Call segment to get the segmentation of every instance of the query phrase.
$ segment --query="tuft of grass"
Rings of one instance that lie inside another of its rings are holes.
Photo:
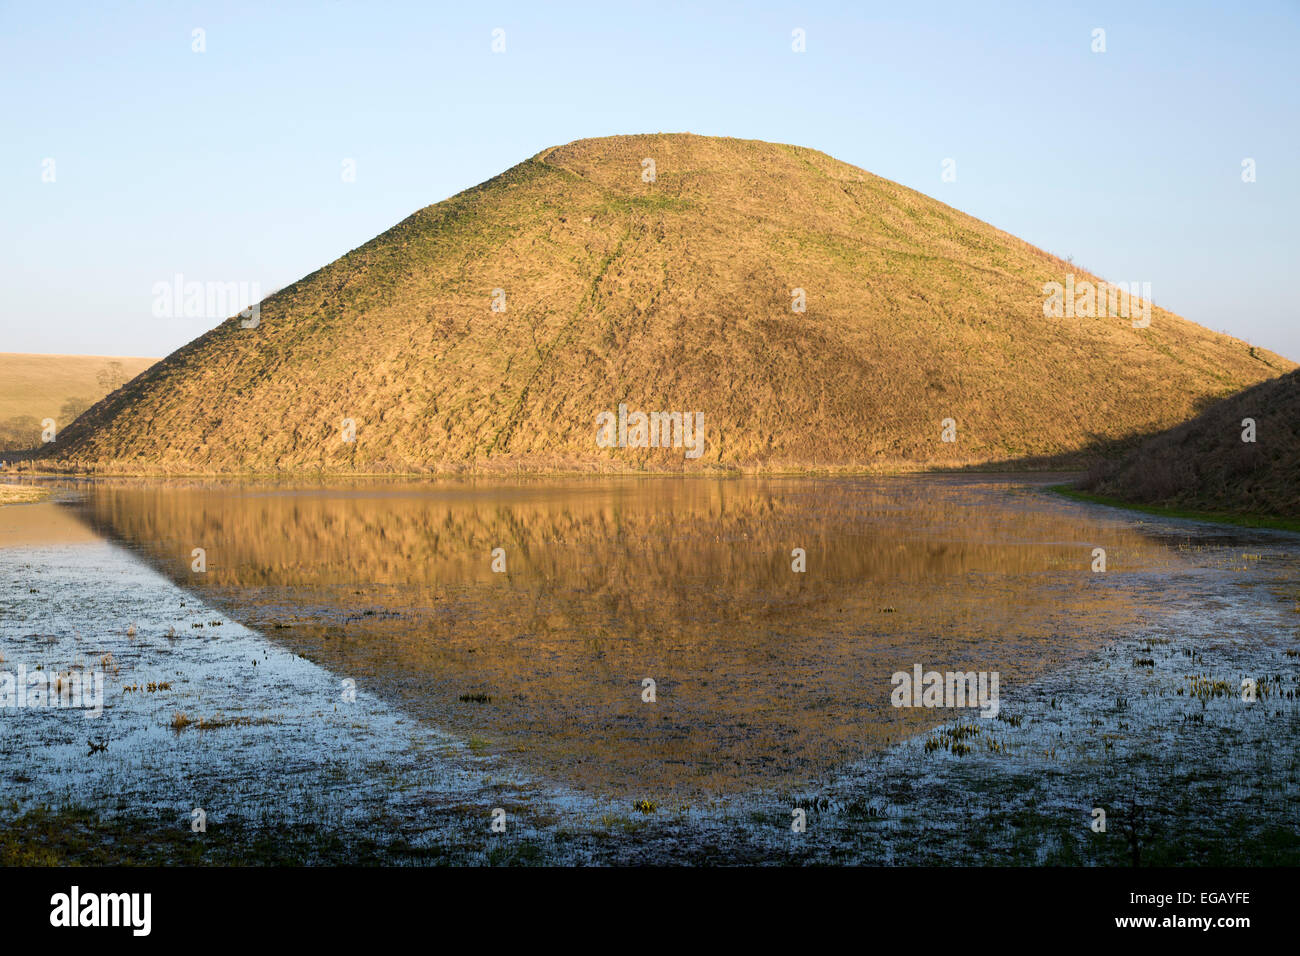
[[[940,750],[946,750],[956,756],[964,756],[972,752],[972,746],[968,741],[980,735],[982,731],[980,725],[961,721],[949,727],[941,728],[930,736],[924,744],[924,752],[928,754]]]
[[[0,484],[0,505],[33,503],[43,500],[48,497],[50,493],[48,489],[33,486]]]
[[[173,730],[179,732],[191,726],[195,727],[200,730],[213,730],[234,727],[262,726],[274,723],[271,719],[243,716],[233,717],[191,718],[183,712],[175,712],[170,723]]]

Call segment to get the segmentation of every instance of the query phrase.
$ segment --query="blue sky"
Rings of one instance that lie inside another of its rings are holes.
[[[118,3],[112,4],[0,3],[0,223],[0,350],[164,356],[217,322],[154,317],[153,286],[180,273],[188,280],[257,282],[265,293],[296,280],[425,206],[476,184],[546,147],[589,136],[669,130],[743,137],[807,145],[931,195],[1115,281],[1150,281],[1155,302],[1195,321],[1300,359],[1300,312],[1293,289],[1300,218],[1300,3],[1195,3],[952,3],[604,3]],[[956,159],[956,182],[941,181],[943,159]],[[1245,157],[1256,160],[1256,182],[1241,182]],[[1092,53],[1093,29],[1105,29],[1106,52]],[[790,49],[795,28],[806,30],[806,53]],[[505,53],[491,52],[493,29],[505,30]],[[343,160],[355,160],[356,182],[343,182]],[[206,52],[192,51],[194,29],[203,29]],[[45,159],[54,159],[54,182],[42,182]]]

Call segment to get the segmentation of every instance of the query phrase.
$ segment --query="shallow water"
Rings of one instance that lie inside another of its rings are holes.
[[[1177,547],[1138,532],[1109,514],[1027,494],[1024,481],[918,477],[914,479],[634,480],[537,481],[513,486],[472,484],[292,488],[206,484],[94,483],[60,507],[94,535],[115,543],[215,609],[407,713],[539,776],[598,794],[631,795],[653,788],[690,797],[789,786],[954,717],[951,710],[893,708],[891,674],[914,670],[997,672],[1005,694],[1152,619],[1151,591],[1186,564]],[[1094,547],[1106,549],[1107,572],[1091,571]],[[206,551],[206,572],[192,571],[194,547]],[[806,552],[806,572],[793,571],[795,547]],[[495,548],[504,549],[505,573],[492,570]],[[655,702],[644,700],[645,679],[655,681]]]
[[[453,862],[1130,862],[1131,842],[1091,831],[1090,808],[1107,807],[1115,825],[1141,828],[1145,860],[1233,862],[1250,845],[1274,862],[1300,859],[1293,809],[1300,791],[1300,536],[1146,517],[1042,494],[1047,479],[928,477],[884,480],[599,480],[300,487],[141,482],[62,482],[55,502],[0,508],[0,669],[105,670],[110,681],[102,718],[35,708],[0,711],[0,823],[41,806],[89,807],[98,820],[123,819],[135,845],[158,829],[190,835],[190,812],[202,806],[215,827],[238,820],[279,835],[309,827],[393,845],[390,858],[418,862],[411,849]],[[890,674],[913,667],[999,672],[1002,708],[996,720],[949,708],[892,708]],[[1260,702],[1245,703],[1235,690],[1244,676],[1259,679]],[[808,832],[791,836],[791,807],[807,809]],[[494,807],[510,814],[508,835],[487,829]],[[965,725],[970,751],[951,749],[955,729]],[[207,550],[207,571],[191,570],[193,547]],[[792,571],[792,548],[807,550],[807,571]],[[1092,572],[1093,548],[1106,548],[1107,571]],[[656,702],[642,701],[643,678],[656,680]],[[506,572],[492,572],[495,547],[505,549]],[[343,700],[342,681],[355,681],[356,701]]]

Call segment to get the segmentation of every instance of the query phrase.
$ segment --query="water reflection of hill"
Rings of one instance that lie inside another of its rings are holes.
[[[408,710],[559,779],[613,793],[691,795],[790,783],[952,715],[891,708],[889,674],[912,666],[1001,672],[1004,690],[1136,623],[1145,612],[1128,571],[1169,566],[1173,553],[1119,526],[1103,525],[1076,509],[1009,495],[997,481],[803,480],[736,481],[680,480],[541,482],[514,487],[381,485],[293,491],[275,487],[100,485],[80,507],[90,526],[130,546],[171,577],[251,626]],[[1093,546],[1107,547],[1108,574],[1089,572]],[[208,573],[190,573],[191,549],[206,548]],[[807,550],[807,573],[791,572],[793,547]],[[491,551],[506,549],[507,574],[491,572]],[[657,703],[640,700],[645,676],[657,681]]]

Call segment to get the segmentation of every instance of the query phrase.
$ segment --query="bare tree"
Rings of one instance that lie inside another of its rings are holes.
[[[59,420],[65,424],[70,423],[91,406],[92,402],[78,396],[68,398],[61,407]]]
[[[125,369],[120,361],[110,360],[97,374],[97,382],[107,393],[111,393],[122,386],[126,381]]]

